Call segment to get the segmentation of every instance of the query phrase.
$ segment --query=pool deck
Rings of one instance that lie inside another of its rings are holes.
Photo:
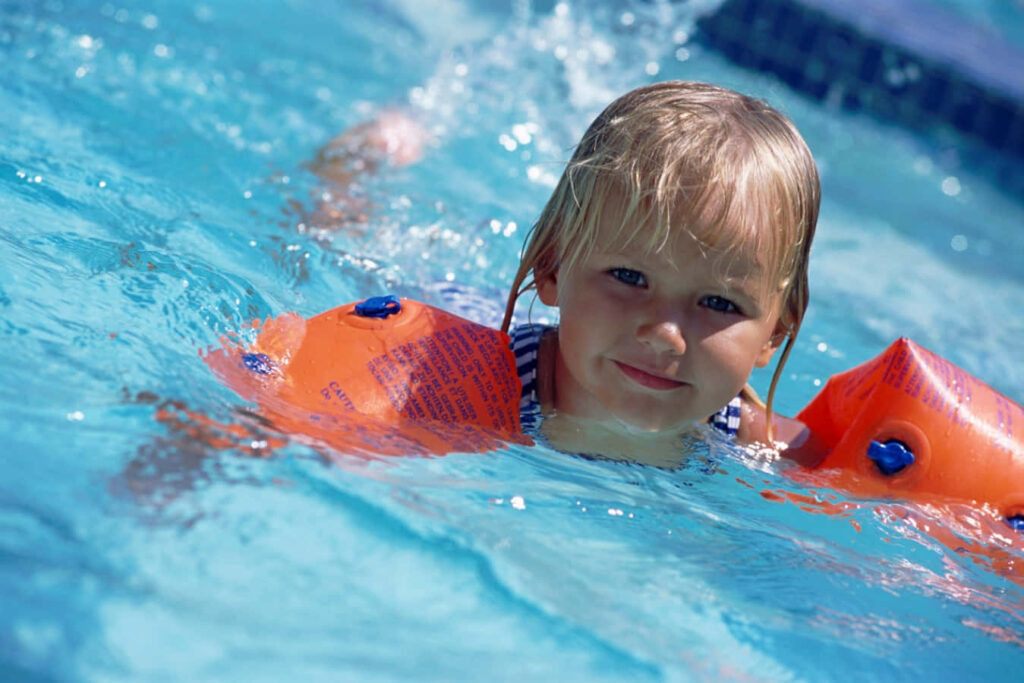
[[[924,132],[948,126],[1016,166],[1024,159],[1024,51],[983,27],[974,27],[950,13],[914,0],[726,0],[719,9],[698,22],[698,41],[743,66],[773,73],[792,87],[816,99],[853,111],[862,111]]]

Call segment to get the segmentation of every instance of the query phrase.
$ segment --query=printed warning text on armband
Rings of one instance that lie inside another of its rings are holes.
[[[923,365],[915,370],[915,374],[921,374],[923,380],[928,380],[928,387],[921,399],[922,404],[931,408],[940,414],[944,414],[952,424],[961,425],[969,423],[972,411],[970,404],[973,397],[972,386],[977,380],[944,359],[930,353],[924,360]],[[907,393],[916,399],[920,391],[912,393],[908,389]]]
[[[886,370],[882,381],[946,418],[953,424],[962,425],[971,421],[973,388],[981,383],[967,373],[942,358],[929,353],[923,356],[902,352]]]
[[[433,360],[432,369],[442,384],[446,386],[454,384],[457,380],[455,375],[449,358],[442,353],[443,346],[438,343],[438,339],[434,337],[428,337],[418,341],[424,356]],[[443,336],[443,331],[436,336]]]
[[[902,387],[909,369],[909,362],[910,353],[905,349],[901,348],[894,356],[886,369],[882,381],[897,389]]]
[[[950,391],[953,396],[954,404],[949,413],[950,419],[956,424],[968,424],[971,420],[973,394],[971,384],[972,378],[965,371],[950,365],[951,377]]]
[[[1005,435],[1008,439],[1012,439],[1014,435],[1014,418],[1016,417],[1018,421],[1024,418],[1024,409],[1010,401],[1001,395],[997,394],[995,400],[997,408],[997,425],[1000,432]]]
[[[332,381],[325,387],[320,390],[320,394],[326,401],[330,402],[335,398],[341,403],[342,407],[348,410],[355,410],[355,407],[350,398],[345,392],[337,381]]]
[[[367,363],[367,368],[377,382],[384,390],[391,404],[396,410],[401,411],[409,399],[409,374],[399,369],[400,361],[396,358],[392,358],[385,354],[372,359]]]
[[[515,429],[514,418],[507,413],[517,406],[519,384],[504,355],[504,340],[500,333],[469,323],[437,332],[394,348],[370,361],[366,368],[384,390],[394,408],[404,416],[418,420],[427,419],[450,423],[471,422],[506,430]]]
[[[412,417],[422,418],[426,417],[437,420],[453,422],[459,419],[451,397],[444,392],[439,379],[434,378],[429,382],[425,382],[418,386],[410,402],[414,406],[411,411],[407,409],[402,413]]]
[[[510,414],[508,401],[502,403],[502,398],[518,397],[518,378],[514,376],[504,357],[504,340],[499,332],[474,325],[467,325],[451,329],[456,342],[452,345],[466,355],[459,357],[463,362],[463,367],[459,368],[463,376],[469,379],[486,410],[489,425],[499,429],[511,430],[516,427]],[[517,410],[514,399],[511,406]]]
[[[455,402],[455,408],[458,413],[459,419],[463,421],[471,421],[476,419],[477,415],[471,404],[467,393],[465,387],[458,385],[452,386],[452,396]]]
[[[471,347],[464,335],[462,329],[456,327],[444,331],[445,334],[444,339],[447,344],[447,349],[452,352],[459,368],[462,369],[469,358],[471,354]]]
[[[938,386],[932,384],[928,384],[922,393],[921,400],[922,404],[937,412],[943,413],[945,404],[944,395]]]
[[[858,397],[862,400],[866,398],[875,387],[877,381],[868,383],[866,382],[875,377],[882,359],[873,362],[867,363],[860,367],[853,370],[844,380],[841,390],[843,397],[848,398],[863,388]]]
[[[904,389],[904,393],[913,398],[916,398],[920,396],[925,380],[925,374],[919,366],[913,370]]]

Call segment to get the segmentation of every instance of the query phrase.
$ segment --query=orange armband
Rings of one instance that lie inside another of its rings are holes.
[[[510,441],[524,441],[519,424],[520,385],[508,335],[422,303],[390,296],[344,305],[307,319],[289,313],[264,322],[254,343],[245,348],[229,346],[207,354],[207,363],[225,383],[243,397],[258,404],[260,412],[276,429],[297,437],[318,440],[343,451],[354,450],[390,455],[490,451]]]
[[[944,499],[990,506],[1016,528],[1024,529],[1024,408],[947,361],[904,338],[893,343],[883,354],[857,367],[832,377],[821,392],[797,415],[831,450],[818,468],[830,486],[859,495],[896,497],[924,502]]]

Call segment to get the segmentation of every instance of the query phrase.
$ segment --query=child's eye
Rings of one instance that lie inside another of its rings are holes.
[[[733,302],[723,297],[715,295],[711,295],[704,297],[699,304],[717,312],[728,313],[739,313],[739,308]]]
[[[635,270],[627,268],[614,268],[609,271],[610,275],[619,281],[630,286],[643,287],[647,285],[646,279],[643,274]]]

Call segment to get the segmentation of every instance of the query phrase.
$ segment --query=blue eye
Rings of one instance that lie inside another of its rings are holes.
[[[700,303],[704,306],[714,311],[724,313],[739,313],[739,308],[733,302],[723,297],[715,295],[710,295],[703,298]]]
[[[640,287],[644,287],[648,284],[643,274],[638,271],[627,268],[614,268],[608,271],[610,275],[619,281],[630,286]]]

